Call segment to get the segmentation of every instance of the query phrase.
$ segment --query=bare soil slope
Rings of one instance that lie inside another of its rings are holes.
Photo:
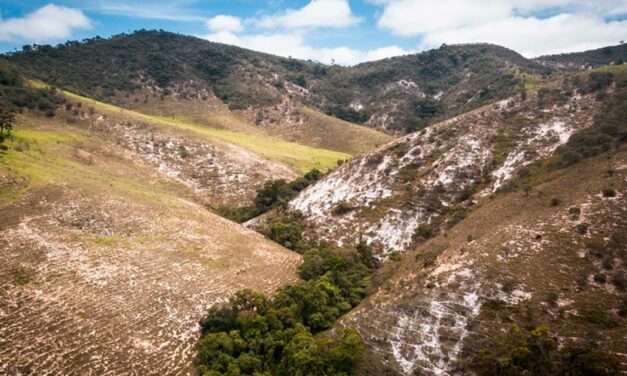
[[[111,143],[79,124],[67,125],[63,119],[47,119],[21,115],[8,153],[0,157],[0,366],[1,374],[119,375],[123,374],[164,375],[190,374],[194,343],[198,333],[198,322],[208,305],[224,300],[241,288],[253,288],[270,293],[279,285],[296,279],[295,269],[300,262],[299,256],[236,224],[212,214],[198,203],[194,190],[166,175],[138,150]]]
[[[481,349],[480,340],[504,331],[513,323],[525,328],[546,325],[557,335],[560,344],[595,340],[622,360],[623,369],[627,368],[627,318],[618,314],[627,297],[624,284],[627,217],[624,195],[627,190],[627,153],[623,151],[610,160],[600,157],[585,162],[568,171],[560,171],[549,175],[528,194],[521,189],[477,203],[478,208],[453,228],[406,253],[401,261],[391,263],[391,278],[345,319],[343,324],[358,328],[369,348],[371,357],[390,367],[390,374],[421,375],[441,375],[458,374],[459,361]],[[615,196],[606,198],[602,192],[610,187],[615,190]],[[362,369],[363,374],[380,374],[366,369]],[[561,200],[558,205],[551,204],[552,197]]]

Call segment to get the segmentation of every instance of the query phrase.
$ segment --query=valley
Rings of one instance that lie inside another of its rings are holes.
[[[627,73],[624,46],[529,59],[503,47],[487,44],[445,45],[429,51],[344,67],[275,56],[173,33],[143,30],[133,33],[50,46],[32,46],[0,56],[0,113],[12,127],[0,139],[0,374],[13,375],[335,375],[542,375],[617,374],[627,371],[627,303],[625,266],[627,246],[627,156],[625,148],[627,120]]]

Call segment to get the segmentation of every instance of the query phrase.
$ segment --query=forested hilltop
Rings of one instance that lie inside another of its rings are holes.
[[[279,57],[168,32],[143,30],[130,34],[122,34],[106,39],[96,38],[53,46],[25,46],[22,51],[6,57],[23,68],[25,72],[48,83],[85,95],[116,104],[124,104],[128,93],[149,89],[163,95],[204,96],[212,94],[226,102],[232,110],[250,110],[259,124],[269,121],[267,113],[287,99],[292,103],[303,103],[340,119],[363,124],[391,133],[407,133],[423,127],[436,120],[478,107],[491,101],[506,97],[520,90],[527,82],[536,81],[551,73],[551,69],[529,60],[510,50],[494,45],[480,44],[445,46],[422,53],[391,58],[350,67],[331,66],[313,62]]]

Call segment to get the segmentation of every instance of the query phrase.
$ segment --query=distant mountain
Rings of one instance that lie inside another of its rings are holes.
[[[548,75],[552,70],[502,47],[484,44],[448,46],[418,54],[386,59],[350,67],[330,66],[313,62],[279,57],[216,43],[193,37],[158,31],[139,31],[132,34],[124,34],[105,39],[96,38],[78,42],[70,42],[57,46],[28,46],[21,52],[8,55],[7,59],[21,67],[29,74],[48,83],[85,95],[109,102],[129,106],[128,99],[131,94],[141,92],[186,98],[206,98],[212,95],[227,103],[230,109],[237,111],[261,126],[269,126],[279,121],[293,126],[304,121],[298,104],[303,104],[344,120],[365,125],[391,133],[405,133],[421,128],[430,123],[510,95],[521,89],[527,79]]]
[[[618,64],[624,64],[627,59],[627,44],[620,44],[620,45],[604,47],[598,49],[581,52],[542,56],[534,59],[533,60],[545,66],[555,69],[559,69],[578,70],[597,67],[605,65]]]

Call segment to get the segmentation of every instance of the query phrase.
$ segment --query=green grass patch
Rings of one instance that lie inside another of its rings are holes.
[[[97,110],[108,113],[126,116],[134,119],[164,126],[187,130],[211,139],[227,142],[242,147],[266,158],[287,164],[300,173],[304,173],[314,168],[325,171],[336,166],[338,160],[345,160],[351,158],[350,154],[313,147],[262,136],[255,136],[223,129],[212,128],[191,123],[175,118],[148,115],[134,111],[128,110],[62,90],[60,90],[67,98],[75,101],[82,102],[84,106],[92,106]],[[30,82],[35,87],[46,87],[42,82]]]

